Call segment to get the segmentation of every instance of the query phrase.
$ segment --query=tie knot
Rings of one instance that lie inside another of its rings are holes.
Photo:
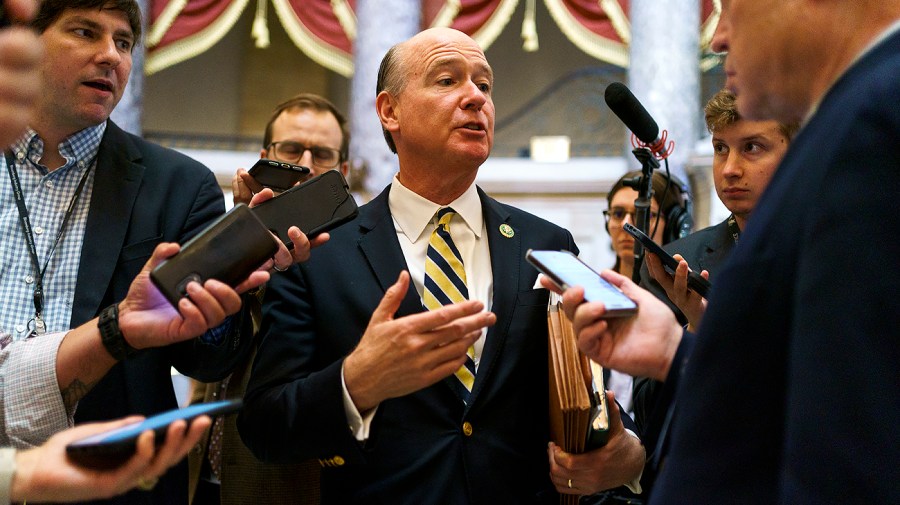
[[[449,224],[453,217],[457,213],[450,207],[440,209],[437,213],[438,219],[438,227],[443,227],[444,229],[449,231]]]

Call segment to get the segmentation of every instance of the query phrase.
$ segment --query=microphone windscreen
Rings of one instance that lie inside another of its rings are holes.
[[[629,89],[622,83],[614,82],[605,89],[605,100],[608,106],[635,135],[639,139],[645,143],[651,144],[657,141],[659,133],[658,125]]]

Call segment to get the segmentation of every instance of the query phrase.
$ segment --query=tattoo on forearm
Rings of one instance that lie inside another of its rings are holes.
[[[67,409],[72,409],[80,399],[84,397],[92,388],[97,383],[87,384],[77,379],[75,379],[70,385],[61,391],[62,398]]]

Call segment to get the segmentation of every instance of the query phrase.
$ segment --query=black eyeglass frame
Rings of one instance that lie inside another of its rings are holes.
[[[276,141],[269,144],[266,149],[271,159],[275,157],[272,155],[278,154],[278,144],[292,144],[302,149],[297,157],[293,159],[284,158],[279,155],[277,160],[295,164],[301,159],[306,151],[310,151],[313,158],[313,164],[322,168],[331,169],[337,167],[345,160],[340,150],[328,147],[320,146],[307,146],[299,142],[293,141]],[[327,151],[336,154],[336,162],[330,165],[320,163],[316,161],[316,150]]]

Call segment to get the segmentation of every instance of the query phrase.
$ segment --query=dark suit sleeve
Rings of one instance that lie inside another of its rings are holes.
[[[201,337],[170,346],[167,350],[173,365],[182,374],[204,382],[213,382],[225,378],[249,348],[252,323],[242,312],[228,318],[220,327],[210,330]],[[205,170],[188,212],[183,218],[183,225],[180,232],[178,242],[182,245],[201,232],[223,213],[224,205],[222,193],[214,176],[209,170]],[[245,334],[249,338],[240,338]]]
[[[245,444],[260,460],[272,463],[292,463],[303,459],[330,457],[338,454],[350,464],[364,461],[360,445],[352,435],[344,411],[341,375],[343,359],[328,363],[317,361],[316,322],[307,286],[299,266],[293,266],[287,272],[274,276],[266,287],[259,345],[245,399],[245,407],[238,419],[238,428]],[[339,324],[333,320],[323,324]],[[354,337],[358,339],[364,327]],[[347,313],[348,321],[354,317]]]

